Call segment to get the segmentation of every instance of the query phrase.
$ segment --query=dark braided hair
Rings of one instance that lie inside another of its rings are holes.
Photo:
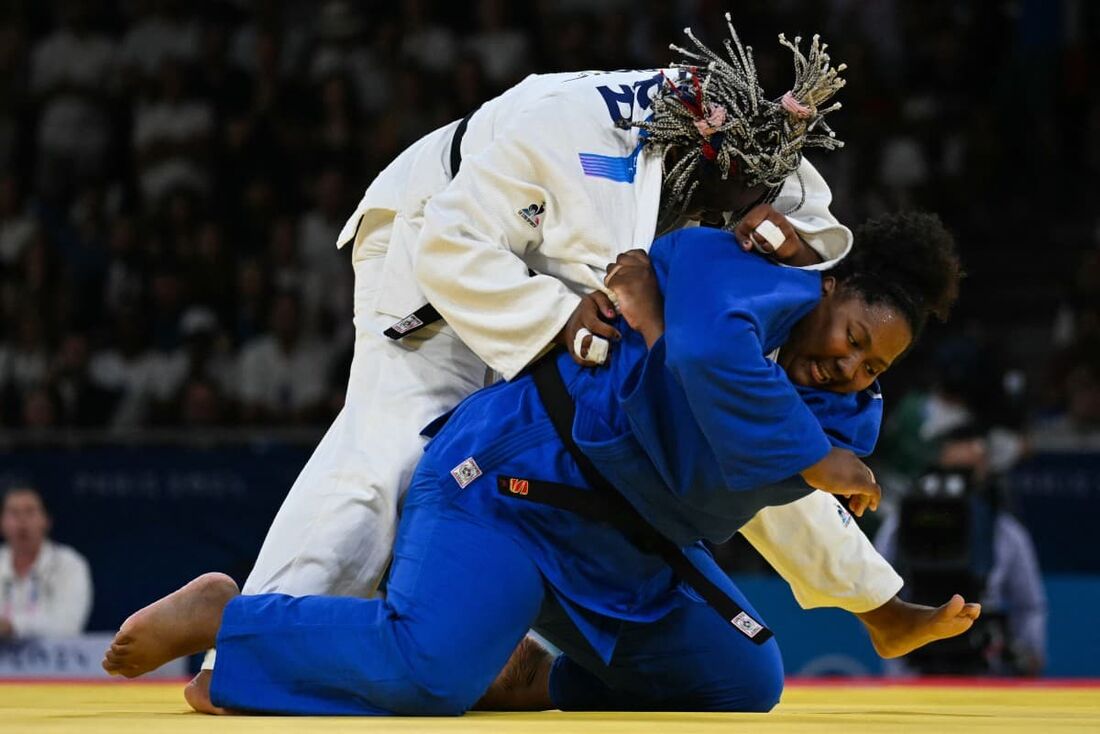
[[[846,68],[844,64],[833,68],[824,43],[815,35],[805,56],[799,48],[800,36],[791,43],[781,34],[778,41],[793,53],[795,80],[791,90],[777,99],[767,99],[759,83],[751,46],[743,46],[726,12],[729,37],[724,42],[725,58],[701,43],[688,27],[684,30],[694,50],[673,45],[669,48],[681,55],[681,61],[670,65],[679,72],[675,80],[666,77],[652,104],[652,118],[641,122],[620,121],[622,127],[637,127],[644,131],[644,144],[662,153],[675,145],[684,154],[664,173],[668,214],[678,216],[684,212],[698,184],[701,167],[716,166],[723,180],[732,174],[740,177],[747,189],[762,183],[769,189],[768,199],[774,199],[787,176],[797,171],[805,147],[839,148],[843,146],[823,118],[841,105],[823,106],[846,82],[838,74]]]
[[[829,272],[837,281],[839,286],[860,296],[870,305],[883,302],[899,311],[909,324],[915,342],[930,315],[944,322],[958,296],[959,281],[964,276],[953,237],[936,214],[921,212],[902,212],[884,215],[868,221],[854,231],[854,245],[850,254]]]

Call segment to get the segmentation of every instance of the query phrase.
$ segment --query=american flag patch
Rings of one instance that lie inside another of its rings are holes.
[[[455,467],[450,472],[452,476],[458,484],[463,489],[482,475],[482,471],[472,456],[465,460]]]

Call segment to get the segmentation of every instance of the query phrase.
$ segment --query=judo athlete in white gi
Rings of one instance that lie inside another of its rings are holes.
[[[883,409],[875,378],[910,348],[929,313],[942,314],[955,297],[959,272],[951,240],[935,217],[901,216],[877,222],[876,247],[860,250],[829,275],[775,265],[739,250],[731,234],[708,228],[681,229],[653,243],[652,264],[641,250],[622,254],[607,280],[623,304],[622,340],[603,369],[582,368],[566,353],[550,354],[522,376],[478,391],[426,431],[434,436],[418,466],[402,514],[385,599],[268,594],[237,596],[229,578],[211,573],[147,609],[134,640],[113,646],[107,660],[126,667],[133,656],[181,644],[218,644],[219,657],[206,701],[191,699],[196,708],[292,714],[457,715],[480,699],[530,626],[564,651],[541,668],[542,709],[768,711],[783,688],[783,665],[765,622],[716,564],[701,541],[722,542],[763,506],[783,504],[818,489],[858,497],[858,507],[876,507],[880,489],[859,458],[874,446]]]

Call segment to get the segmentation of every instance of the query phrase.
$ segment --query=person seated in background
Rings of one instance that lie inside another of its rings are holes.
[[[979,599],[987,613],[968,639],[933,645],[896,661],[888,661],[889,673],[1028,675],[1033,677],[1041,672],[1046,660],[1047,602],[1036,551],[1030,535],[1024,525],[1003,507],[989,433],[974,424],[965,424],[939,438],[939,449],[929,468],[900,503],[899,510],[885,519],[873,542],[880,553],[906,576],[909,601],[919,603],[948,587]]]
[[[84,557],[71,547],[53,542],[48,538],[51,520],[39,491],[26,486],[15,486],[3,494],[0,516],[0,533],[5,543],[0,549],[0,642],[32,637],[77,635],[84,630],[92,607],[92,582],[88,564]]]

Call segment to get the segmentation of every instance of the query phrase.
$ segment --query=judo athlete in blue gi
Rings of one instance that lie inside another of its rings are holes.
[[[256,595],[188,609],[196,625],[217,634],[218,659],[210,692],[211,705],[228,710],[292,714],[458,715],[474,706],[531,627],[563,651],[547,672],[546,705],[562,709],[767,711],[777,703],[784,684],[780,654],[761,617],[715,563],[702,541],[722,542],[764,506],[789,502],[817,488],[853,496],[856,509],[877,505],[878,486],[858,458],[873,448],[883,408],[875,378],[908,348],[930,312],[943,313],[955,296],[959,266],[949,237],[933,216],[902,216],[879,227],[892,236],[868,243],[830,274],[782,267],[741,251],[731,234],[704,228],[678,231],[653,243],[650,263],[639,250],[622,255],[607,277],[625,316],[617,325],[623,336],[606,369],[583,368],[561,352],[529,374],[480,390],[427,430],[435,434],[418,468],[404,507],[385,599]],[[573,413],[571,436],[582,456],[572,455],[554,426],[541,377],[559,383]],[[622,529],[622,516],[652,531],[702,578],[685,584],[686,574]],[[590,462],[613,488],[608,503],[583,466]],[[737,613],[719,610],[706,588],[717,589]],[[589,505],[616,513],[597,518]]]

